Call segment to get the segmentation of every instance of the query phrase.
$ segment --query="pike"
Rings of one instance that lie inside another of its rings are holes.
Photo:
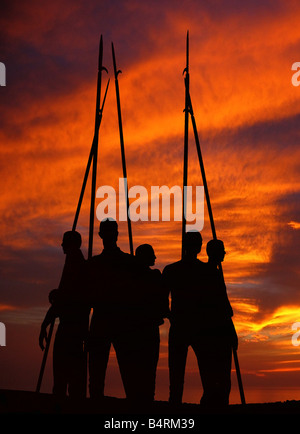
[[[186,230],[186,205],[187,207],[186,191],[188,176],[188,141],[189,119],[189,109],[188,111],[189,103],[189,32],[187,32],[186,43],[186,66],[183,72],[183,75],[185,72],[185,107],[184,111],[185,115],[184,120],[184,153],[183,176],[183,180],[182,213],[182,251],[181,256],[183,257],[184,252],[183,245],[184,241],[184,237]]]
[[[116,95],[118,116],[119,131],[121,152],[122,164],[124,183],[125,196],[127,213],[127,221],[129,241],[130,252],[133,256],[133,247],[132,232],[130,214],[128,194],[128,187],[127,174],[125,152],[123,132],[122,119],[120,99],[119,85],[118,80],[118,76],[122,71],[117,69],[116,63],[115,52],[113,42],[112,44],[112,52],[114,72],[115,82]]]
[[[101,35],[100,39],[98,64],[97,87],[96,100],[95,123],[94,135],[86,169],[82,186],[76,211],[72,227],[72,231],[76,230],[79,215],[87,181],[92,161],[93,161],[92,186],[90,212],[89,240],[88,253],[89,259],[92,255],[93,238],[94,218],[96,175],[99,131],[103,113],[104,106],[109,84],[109,79],[107,84],[101,108],[100,105],[102,70],[109,71],[102,65],[103,53],[103,40]],[[37,384],[36,391],[39,394],[41,386],[49,350],[55,322],[55,320],[53,320],[50,325],[48,335],[46,341],[46,345],[43,357]],[[61,285],[61,281],[60,280],[59,289]]]
[[[196,146],[199,163],[202,177],[205,195],[208,211],[212,233],[213,239],[217,239],[216,231],[215,226],[211,204],[207,183],[203,160],[201,150],[199,138],[192,104],[189,89],[186,81],[186,89],[188,101],[188,110],[191,117],[192,124]],[[234,347],[233,350],[233,354],[235,365],[240,395],[242,404],[246,404],[245,398],[242,381],[239,365],[237,351]],[[225,286],[224,274],[221,263],[218,264],[218,265]]]
[[[91,163],[93,159],[94,153],[94,139],[92,145],[90,152],[86,169],[83,182],[77,207],[72,228],[72,231],[75,231],[76,229],[77,224],[80,211],[82,202],[84,195],[87,181],[90,169]],[[99,114],[99,129],[101,123],[103,111],[107,93],[110,80],[108,80],[102,104]]]
[[[95,123],[94,136],[92,145],[93,153],[92,181],[91,190],[90,218],[89,231],[89,235],[88,256],[89,260],[92,256],[94,223],[95,207],[96,178],[97,172],[98,141],[99,139],[99,130],[102,117],[102,112],[100,109],[101,82],[102,76],[102,70],[108,70],[102,65],[103,55],[103,40],[101,34],[99,52],[98,68],[97,87],[96,100]],[[105,96],[106,99],[106,93]]]

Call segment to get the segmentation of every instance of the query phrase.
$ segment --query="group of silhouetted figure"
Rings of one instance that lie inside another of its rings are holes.
[[[162,273],[153,267],[156,259],[152,245],[141,244],[132,255],[123,252],[117,245],[118,227],[116,220],[106,219],[100,223],[99,235],[103,242],[103,252],[86,260],[81,251],[81,236],[76,230],[64,233],[62,245],[66,258],[59,288],[51,291],[49,295],[50,307],[41,326],[39,343],[42,350],[47,339],[47,328],[55,318],[59,318],[53,349],[53,394],[59,397],[85,398],[88,382],[90,399],[101,400],[104,396],[105,379],[111,344],[114,348],[126,396],[131,403],[149,403],[154,401],[157,365],[159,360],[160,340],[159,326],[163,324],[166,317],[170,321],[169,338],[169,402],[176,405],[182,402],[186,361],[189,345],[193,350],[197,358],[203,389],[201,405],[228,405],[231,385],[231,370],[232,348],[237,348],[238,342],[232,319],[233,312],[228,298],[222,274],[218,266],[224,259],[225,252],[223,241],[213,239],[207,243],[208,262],[203,262],[196,258],[202,247],[202,235],[198,232],[187,232],[184,237],[182,259],[165,267]]]

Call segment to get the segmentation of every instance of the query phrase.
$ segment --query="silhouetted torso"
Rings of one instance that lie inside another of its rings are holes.
[[[98,255],[91,258],[88,265],[90,285],[90,294],[89,292],[90,303],[93,308],[93,312],[92,323],[100,321],[103,327],[113,327],[117,324],[124,323],[124,326],[132,322],[132,311],[134,291],[133,287],[134,283],[135,261],[134,257],[124,252],[117,246],[110,249],[105,249]]]
[[[214,322],[211,326],[215,325],[215,328],[219,328],[227,324],[230,320],[233,315],[233,311],[228,298],[226,288],[221,271],[211,264],[207,262],[206,267],[205,279],[206,297],[206,309],[208,318],[213,318]]]
[[[86,336],[88,329],[90,309],[86,302],[85,296],[86,278],[86,262],[80,249],[67,253],[59,289],[56,291],[53,305],[57,312],[61,326],[68,327],[70,331],[77,334],[80,332]]]
[[[184,259],[172,264],[166,266],[163,272],[163,277],[164,283],[171,292],[171,315],[170,319],[172,323],[193,330],[201,331],[209,330],[218,323],[232,316],[232,311],[226,293],[226,288],[223,283],[220,272],[208,264],[196,259],[188,260]]]
[[[162,275],[159,269],[152,269],[147,266],[139,265],[136,270],[137,270],[135,276],[136,282],[135,286],[136,290],[135,299],[135,306],[137,318],[139,319],[140,326],[158,326],[162,324],[169,313],[169,307],[168,294],[162,283]]]
[[[89,285],[89,299],[93,312],[90,328],[89,339],[89,351],[90,397],[95,398],[100,398],[104,396],[105,377],[111,345],[113,345],[116,353],[121,375],[127,397],[131,396],[133,356],[132,354],[135,343],[133,332],[138,326],[134,304],[134,296],[136,292],[134,289],[135,257],[123,252],[116,245],[103,249],[102,253],[91,258],[88,263]]]

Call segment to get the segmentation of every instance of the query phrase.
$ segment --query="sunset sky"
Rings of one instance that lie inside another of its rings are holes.
[[[292,85],[292,65],[300,60],[300,3],[295,0],[211,1],[173,0],[55,1],[50,2],[5,0],[1,4],[0,27],[0,61],[6,65],[6,86],[0,88],[0,136],[1,216],[0,257],[1,261],[0,320],[6,325],[7,345],[0,348],[0,388],[34,390],[42,357],[38,344],[39,326],[48,307],[48,292],[58,285],[65,257],[60,246],[63,232],[71,229],[93,135],[99,39],[103,34],[104,52],[103,62],[109,73],[103,73],[102,96],[108,79],[111,78],[100,131],[97,186],[110,185],[117,189],[122,170],[111,47],[114,42],[118,68],[122,70],[119,79],[129,187],[139,185],[146,187],[182,185],[184,118],[184,80],[186,32],[190,33],[190,90],[199,134],[218,238],[224,241],[227,254],[223,267],[228,293],[234,312],[234,321],[239,337],[239,358],[247,402],[300,399],[300,347],[292,345],[292,324],[300,320],[300,176],[300,88]],[[142,222],[132,223],[134,248],[145,242],[153,245],[157,258],[156,267],[163,271],[164,266],[180,258],[181,222]],[[167,338],[169,323],[161,326],[161,356],[158,369],[157,399],[168,399]],[[184,400],[197,403],[201,395],[201,385],[194,355],[189,353]],[[112,350],[105,393],[115,396],[124,396],[115,357]],[[202,185],[193,133],[190,127],[188,185]],[[90,183],[77,226],[83,237],[83,253],[87,256]],[[206,261],[205,247],[212,235],[205,203],[203,249],[198,258]],[[119,247],[129,252],[126,223],[120,222]],[[52,385],[50,356],[42,391],[50,392]],[[234,371],[231,403],[240,402]],[[101,252],[102,246],[95,227],[94,254]]]

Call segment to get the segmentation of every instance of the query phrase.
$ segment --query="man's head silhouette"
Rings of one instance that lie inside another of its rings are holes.
[[[198,253],[200,253],[202,245],[202,237],[200,232],[196,231],[190,231],[186,233],[185,233],[183,242],[184,252],[185,256],[192,257],[197,257]]]
[[[68,253],[77,249],[80,249],[82,241],[80,233],[76,231],[66,231],[63,236],[63,240],[61,245],[63,249],[64,253]]]
[[[135,255],[139,262],[147,266],[153,266],[155,263],[156,256],[155,255],[154,250],[152,246],[148,244],[143,244],[139,246],[138,246],[135,252]]]
[[[107,219],[101,221],[100,224],[99,231],[99,235],[103,242],[104,247],[107,248],[115,246],[117,242],[118,234],[118,225],[116,221],[112,219],[107,218]]]
[[[215,239],[211,240],[207,243],[206,250],[208,256],[210,261],[212,261],[218,263],[222,262],[224,259],[225,254],[226,254],[223,241]]]

